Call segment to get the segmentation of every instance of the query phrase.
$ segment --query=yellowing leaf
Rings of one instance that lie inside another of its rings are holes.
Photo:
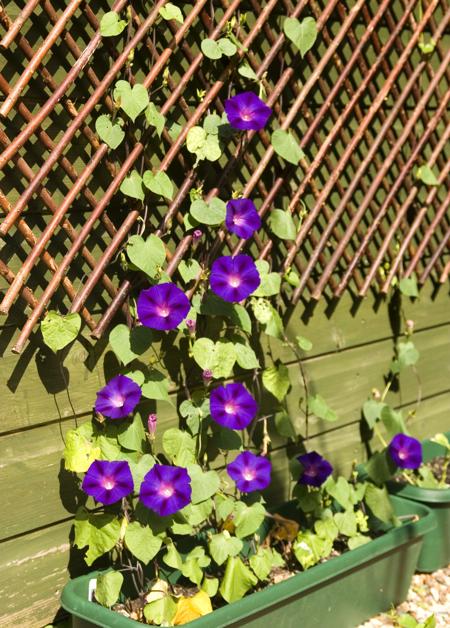
[[[173,622],[174,625],[181,625],[194,620],[213,611],[210,598],[205,592],[201,590],[192,597],[187,598],[185,597],[180,598],[177,605],[177,610]]]

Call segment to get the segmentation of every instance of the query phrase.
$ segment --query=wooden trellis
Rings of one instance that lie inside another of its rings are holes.
[[[181,260],[190,254],[192,234],[184,228],[182,214],[189,206],[189,191],[202,185],[205,197],[230,198],[234,189],[255,200],[264,222],[251,251],[283,274],[292,266],[298,274],[300,283],[284,295],[292,300],[340,296],[346,288],[363,297],[373,285],[386,294],[395,278],[416,275],[419,285],[430,278],[443,284],[450,272],[448,103],[450,98],[448,32],[450,9],[446,0],[302,0],[203,0],[179,4],[185,17],[183,24],[163,21],[158,11],[168,0],[136,1],[29,0],[19,3],[5,1],[0,6],[1,39],[0,114],[2,120],[0,166],[3,170],[0,203],[4,215],[0,227],[3,242],[0,269],[4,282],[0,313],[27,306],[26,316],[14,350],[20,352],[51,302],[79,312],[97,339],[121,308],[126,316],[133,279],[120,265],[118,255],[129,234],[142,230],[162,236],[167,246],[168,275],[174,275]],[[265,99],[274,112],[271,126],[293,131],[306,155],[296,167],[287,165],[273,152],[268,131],[248,132],[246,153],[241,157],[237,143],[231,138],[219,163],[195,169],[193,156],[186,150],[186,133],[209,112],[223,113],[223,102],[232,92],[263,88]],[[114,110],[112,87],[119,78],[143,84],[167,121],[161,140],[148,128],[145,142],[128,129],[125,150],[112,153],[95,133],[96,117]],[[145,206],[126,198],[117,190],[129,171],[144,166],[167,171],[177,188],[173,201]],[[304,58],[282,32],[284,17],[315,17],[320,36]],[[235,33],[243,45],[233,57],[212,61],[201,55],[202,38],[219,39],[233,16],[238,17]],[[295,241],[274,243],[267,221],[272,209],[283,205],[302,219]],[[132,15],[127,29],[118,38],[101,38],[98,21],[110,9]],[[221,231],[215,237],[215,250],[233,254],[248,245]],[[432,168],[440,185],[427,186],[416,178],[417,168],[426,164]],[[250,83],[235,71],[245,59],[260,81]],[[423,44],[432,40],[431,51],[423,53]],[[147,140],[155,143],[150,155],[145,148]],[[179,124],[178,136],[170,130],[171,123]]]

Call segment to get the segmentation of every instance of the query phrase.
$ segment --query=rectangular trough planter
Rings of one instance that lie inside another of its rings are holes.
[[[399,497],[408,499],[424,505],[433,511],[436,519],[436,527],[428,532],[425,536],[417,567],[418,571],[431,572],[450,564],[450,488],[444,489],[427,489],[407,484],[400,484],[396,482],[390,482],[387,487],[390,493]],[[445,451],[444,447],[425,439],[422,444],[424,462],[428,462],[436,457],[443,455]],[[450,431],[445,435],[450,439]]]
[[[194,628],[217,628],[250,626],[256,628],[273,627],[276,623],[284,628],[323,628],[328,625],[340,628],[353,628],[372,616],[402,602],[405,598],[416,566],[424,535],[435,526],[434,514],[427,508],[417,503],[394,497],[392,501],[397,515],[419,515],[417,520],[409,521],[364,545],[263,590],[252,594],[185,625]],[[73,628],[89,628],[96,626],[107,628],[136,628],[140,624],[88,600],[89,581],[95,573],[71,580],[62,592],[62,606],[73,615]]]

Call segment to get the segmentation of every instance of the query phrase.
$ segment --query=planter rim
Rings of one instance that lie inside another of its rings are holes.
[[[413,514],[419,514],[419,520],[405,523],[400,527],[394,528],[377,538],[362,546],[356,548],[323,563],[319,564],[284,581],[268,587],[214,611],[215,628],[227,626],[229,622],[236,619],[236,606],[239,605],[239,619],[242,620],[255,613],[255,609],[262,610],[310,588],[327,582],[342,573],[358,567],[373,558],[384,554],[434,529],[436,525],[434,515],[427,507],[416,502],[410,502]],[[66,610],[87,621],[94,622],[103,628],[128,627],[136,627],[139,623],[92,602],[85,598],[88,582],[100,572],[95,571],[70,581],[64,587],[61,598],[62,605]],[[210,626],[210,613],[184,625],[199,628]],[[403,498],[391,496],[393,505],[408,501]]]

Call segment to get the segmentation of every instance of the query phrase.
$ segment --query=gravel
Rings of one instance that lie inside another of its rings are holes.
[[[424,622],[430,615],[434,614],[437,626],[449,628],[450,624],[450,566],[430,574],[414,574],[411,586],[408,593],[407,600],[390,612],[382,614],[364,623],[360,628],[376,628],[397,626],[396,617],[406,613],[411,615],[419,622]]]

